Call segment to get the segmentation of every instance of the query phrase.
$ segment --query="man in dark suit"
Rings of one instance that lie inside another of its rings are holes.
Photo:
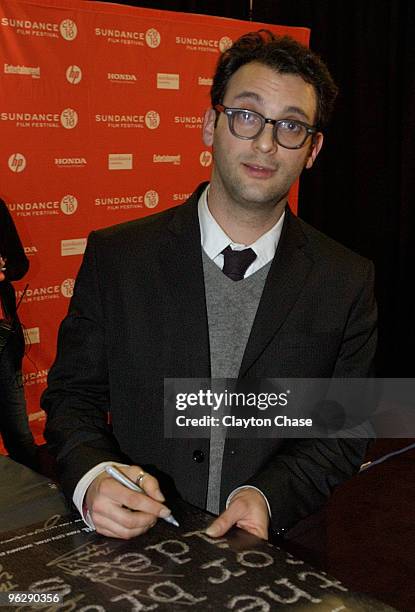
[[[49,416],[45,435],[57,459],[63,486],[87,521],[105,535],[127,538],[146,532],[159,517],[170,514],[164,499],[174,491],[191,503],[220,514],[208,530],[212,536],[222,535],[234,524],[265,539],[270,526],[278,532],[318,509],[335,486],[358,470],[367,445],[363,439],[230,439],[212,430],[211,439],[166,439],[163,427],[163,382],[164,378],[366,377],[370,372],[376,341],[376,310],[373,295],[373,264],[319,233],[293,215],[286,204],[289,190],[304,168],[312,166],[322,146],[324,129],[336,95],[336,88],[324,64],[312,52],[292,40],[262,31],[244,36],[220,57],[212,88],[212,107],[206,112],[203,130],[204,144],[213,146],[214,164],[210,185],[201,185],[184,205],[147,218],[91,233],[68,314],[61,327],[57,356],[42,403]],[[144,489],[144,494],[127,490],[103,471],[107,463],[115,463]]]

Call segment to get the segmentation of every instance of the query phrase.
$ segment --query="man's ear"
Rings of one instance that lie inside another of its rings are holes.
[[[210,108],[205,111],[203,126],[203,141],[206,146],[212,146],[214,137],[215,126],[216,120],[216,111],[212,108]]]
[[[324,137],[321,132],[317,132],[314,137],[305,166],[306,169],[310,169],[313,165],[320,151],[323,144]]]

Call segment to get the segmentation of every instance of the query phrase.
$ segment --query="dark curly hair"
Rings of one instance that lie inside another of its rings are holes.
[[[318,55],[289,36],[278,36],[267,30],[262,29],[256,32],[251,32],[242,36],[227,50],[222,54],[218,61],[211,89],[211,99],[212,107],[223,102],[228,83],[232,75],[242,66],[251,62],[258,62],[265,65],[282,74],[291,74],[300,76],[305,81],[313,86],[316,93],[317,103],[317,110],[315,124],[319,129],[324,128],[329,121],[338,90],[326,66]]]

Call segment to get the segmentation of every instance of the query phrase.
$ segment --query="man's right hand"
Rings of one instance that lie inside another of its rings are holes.
[[[140,485],[144,492],[140,493],[128,489],[104,472],[95,478],[87,490],[85,501],[91,517],[98,533],[106,536],[127,539],[143,534],[156,524],[158,517],[165,518],[172,512],[162,502],[166,501],[160,490],[157,479],[146,472],[144,477],[140,481]],[[134,482],[143,471],[140,467],[135,466],[117,468]]]

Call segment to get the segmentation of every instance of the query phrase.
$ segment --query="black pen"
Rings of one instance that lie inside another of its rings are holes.
[[[105,467],[105,471],[112,477],[127,488],[134,491],[144,493],[143,489],[134,482],[115,467],[110,465]],[[160,517],[167,522],[178,527],[180,525],[171,513],[168,517]]]

